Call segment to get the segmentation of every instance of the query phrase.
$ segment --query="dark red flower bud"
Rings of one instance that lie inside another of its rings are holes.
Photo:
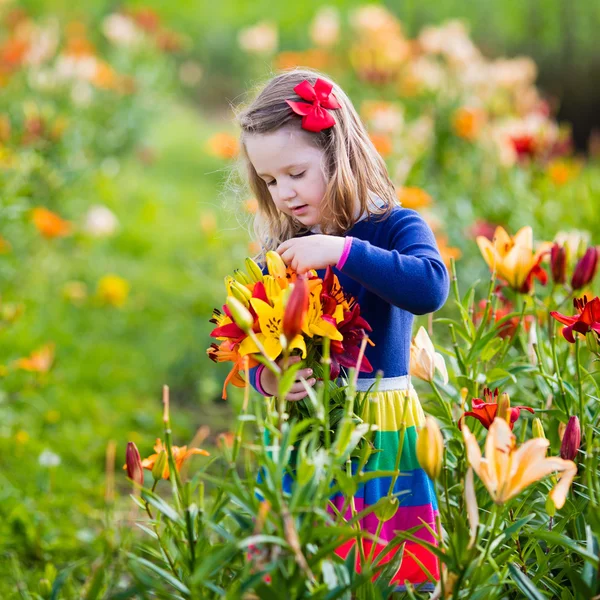
[[[126,455],[126,468],[128,477],[133,481],[143,486],[144,479],[142,463],[140,455],[135,443],[130,442],[127,444]]]
[[[309,291],[306,279],[298,277],[296,281],[287,302],[285,309],[282,326],[282,332],[288,342],[301,332],[308,309],[309,299]]]
[[[575,268],[571,281],[571,287],[575,290],[579,290],[590,282],[595,277],[598,261],[598,249],[593,246],[586,250],[585,254],[578,262]]]
[[[570,416],[561,444],[560,455],[562,459],[569,460],[574,460],[577,455],[581,442],[581,432],[579,420],[577,416]]]
[[[561,246],[555,242],[552,247],[551,252],[551,270],[553,281],[559,284],[564,284],[566,281],[566,250],[564,246]]]

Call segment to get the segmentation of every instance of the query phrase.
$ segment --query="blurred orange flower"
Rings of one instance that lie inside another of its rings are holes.
[[[450,268],[450,260],[452,259],[457,260],[461,258],[462,254],[461,250],[459,248],[448,246],[448,237],[444,235],[438,235],[436,238],[437,243],[440,254],[446,266]]]
[[[55,354],[55,343],[48,343],[31,353],[30,357],[22,358],[16,361],[16,367],[20,369],[32,372],[48,372],[53,362]]]
[[[470,141],[474,141],[478,136],[485,121],[485,114],[483,110],[471,107],[462,107],[456,110],[452,118],[452,126],[457,136]]]
[[[64,237],[70,234],[72,230],[72,226],[70,222],[63,219],[59,216],[51,211],[43,207],[38,207],[32,210],[32,216],[34,224],[43,237],[49,239],[59,237]]]
[[[214,156],[224,159],[232,159],[236,157],[239,151],[239,140],[234,136],[225,132],[219,132],[212,136],[207,142],[207,150]]]
[[[249,198],[249,199],[245,201],[244,205],[246,210],[251,214],[255,214],[258,210],[258,200],[255,198]]]
[[[203,232],[208,235],[212,234],[216,229],[217,225],[217,221],[214,213],[210,212],[204,212],[200,217],[200,227]]]
[[[208,452],[202,449],[193,448],[188,449],[186,445],[181,447],[172,446],[173,456],[177,471],[180,471],[183,464],[187,459],[194,455],[211,456]],[[148,457],[142,460],[142,467],[151,471],[162,450],[166,451],[166,447],[163,444],[160,438],[156,438],[156,443],[154,447],[155,453]],[[164,479],[168,479],[170,475],[168,461],[166,462],[162,477]],[[125,464],[124,469],[127,468]]]
[[[548,176],[555,185],[558,186],[564,185],[576,177],[580,169],[579,165],[574,165],[562,160],[557,160],[550,163],[547,169]]]
[[[313,48],[303,51],[285,51],[278,54],[274,61],[276,70],[284,70],[300,66],[308,67],[318,70],[325,70],[331,67],[333,62],[333,58],[331,54],[325,50]]]
[[[120,307],[124,305],[128,296],[130,288],[129,283],[124,279],[116,275],[108,274],[101,278],[98,284],[96,293],[98,298],[106,304],[109,304],[113,306]]]
[[[400,202],[403,207],[417,210],[428,206],[433,202],[432,197],[423,189],[416,187],[403,187],[397,190],[397,196]]]
[[[0,235],[0,254],[5,254],[10,252],[12,247],[10,243],[4,238]]]
[[[388,157],[392,154],[393,150],[393,145],[391,137],[388,135],[380,133],[371,133],[369,136],[371,141],[375,147],[378,153],[384,158]]]
[[[103,61],[98,61],[96,64],[96,68],[92,82],[97,87],[101,89],[114,89],[118,87],[119,79],[113,68],[107,63]]]

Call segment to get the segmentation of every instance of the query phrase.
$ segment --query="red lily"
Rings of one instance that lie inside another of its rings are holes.
[[[475,418],[488,430],[496,417],[498,410],[498,389],[496,388],[493,393],[488,388],[484,388],[484,397],[487,402],[478,398],[472,398],[472,411],[465,411],[458,422],[458,428],[462,429],[462,421],[467,415]],[[532,408],[525,406],[510,407],[510,426],[511,430],[519,417],[521,409],[534,413]],[[490,401],[495,399],[495,403]]]
[[[221,312],[216,309],[213,312],[213,318],[209,321],[218,325],[211,333],[210,336],[216,338],[228,338],[234,343],[239,343],[246,338],[246,334],[234,321],[229,308],[226,304],[222,306],[223,313],[232,321],[229,324],[222,325],[224,318]],[[252,298],[257,298],[267,303],[269,302],[263,282],[256,282],[252,292]],[[255,326],[254,330],[259,332],[258,317],[251,304],[247,307],[254,319]]]
[[[579,314],[578,316],[567,316],[555,311],[550,312],[551,316],[566,326],[562,330],[562,334],[568,342],[575,343],[575,339],[573,335],[573,330],[584,335],[593,330],[600,337],[600,298],[596,297],[589,302],[587,300],[587,295],[582,298],[574,299],[573,303]]]
[[[352,368],[356,368],[360,350],[360,345],[367,332],[371,332],[372,328],[369,325],[360,315],[360,307],[356,303],[353,308],[345,313],[345,319],[337,325],[338,331],[344,336],[342,341],[331,340],[331,378],[336,379],[339,375],[341,366]],[[372,372],[373,368],[366,356],[363,356],[360,366],[360,372]]]

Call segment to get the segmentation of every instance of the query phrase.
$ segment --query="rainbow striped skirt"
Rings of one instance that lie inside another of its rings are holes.
[[[346,506],[344,518],[351,519],[353,502],[355,514],[374,504],[383,497],[388,495],[393,484],[392,494],[397,494],[398,506],[394,515],[380,526],[378,517],[372,512],[361,520],[360,526],[374,535],[379,531],[378,541],[363,540],[365,556],[376,555],[401,531],[413,530],[414,537],[437,545],[436,540],[428,528],[436,532],[437,502],[433,483],[419,465],[416,454],[417,428],[423,425],[425,417],[416,392],[410,383],[410,377],[382,378],[377,392],[370,392],[363,419],[378,426],[373,441],[375,448],[381,451],[372,454],[364,471],[395,471],[398,453],[401,449],[400,464],[401,474],[393,481],[392,477],[376,477],[364,483],[351,500],[339,494],[331,498],[339,515]],[[423,591],[434,589],[439,573],[437,558],[427,549],[415,541],[405,541],[402,560],[399,569],[393,579],[398,585],[397,591],[403,591],[407,582]],[[352,539],[337,549],[336,553],[345,559],[356,541]],[[358,379],[358,391],[366,391],[373,385],[374,380]],[[387,554],[381,563],[388,562],[401,548],[402,544]],[[360,570],[360,552],[356,552],[357,561],[356,568]],[[336,513],[331,507],[329,512]]]

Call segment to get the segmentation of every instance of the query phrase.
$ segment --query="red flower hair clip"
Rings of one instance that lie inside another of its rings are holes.
[[[317,79],[315,83],[314,88],[306,79],[294,87],[294,91],[303,99],[308,102],[298,102],[286,100],[287,104],[292,108],[293,112],[303,117],[302,120],[302,128],[312,132],[320,132],[321,130],[329,128],[336,124],[334,117],[325,109],[337,109],[341,108],[340,104],[332,93],[332,84],[322,79]]]

